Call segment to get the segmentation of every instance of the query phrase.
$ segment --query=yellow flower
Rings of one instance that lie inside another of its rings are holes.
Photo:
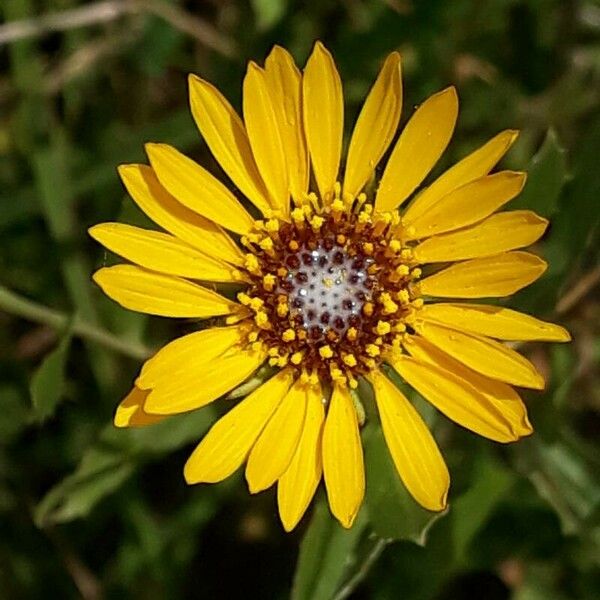
[[[171,146],[153,143],[146,146],[150,165],[123,165],[119,172],[132,198],[166,233],[108,222],[91,228],[93,238],[131,263],[99,269],[93,277],[107,295],[128,309],[174,318],[223,318],[224,323],[175,339],[144,364],[131,393],[121,402],[115,417],[116,426],[141,426],[206,405],[238,386],[265,364],[271,376],[215,424],[187,461],[183,474],[189,483],[221,481],[246,462],[246,478],[252,494],[276,484],[280,515],[286,531],[295,527],[307,508],[323,475],[332,513],[346,528],[352,525],[364,496],[365,477],[354,389],[362,377],[372,386],[385,438],[399,475],[410,493],[424,508],[434,511],[445,509],[450,477],[436,443],[414,407],[388,378],[390,368],[449,418],[484,437],[507,443],[532,433],[523,401],[512,386],[542,389],[545,382],[532,364],[501,341],[568,341],[569,333],[563,328],[502,307],[451,300],[508,296],[536,280],[547,268],[542,258],[517,250],[534,242],[543,234],[548,222],[527,210],[494,213],[521,192],[526,174],[507,170],[489,174],[516,139],[516,131],[503,131],[417,192],[449,143],[456,122],[459,102],[453,86],[441,91],[419,106],[397,138],[377,185],[374,172],[396,135],[402,104],[400,55],[390,53],[357,118],[342,173],[343,103],[341,82],[330,53],[318,42],[302,73],[286,50],[275,46],[262,68],[251,62],[243,84],[243,121],[213,85],[193,75],[189,81],[192,114],[205,141],[233,185],[228,186]],[[237,303],[197,281],[238,285]]]

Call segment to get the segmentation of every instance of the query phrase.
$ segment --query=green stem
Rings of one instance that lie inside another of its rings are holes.
[[[334,596],[332,600],[344,600],[349,597],[367,576],[371,568],[380,556],[389,543],[389,540],[378,538],[369,553],[365,558],[357,572],[352,576]]]
[[[64,330],[71,320],[70,316],[34,302],[20,296],[0,285],[0,310],[39,323],[45,324],[57,330]],[[77,316],[73,319],[72,328],[73,334],[96,343],[121,354],[137,359],[147,359],[150,355],[152,350],[142,345],[124,341],[107,331],[99,327],[82,320]]]

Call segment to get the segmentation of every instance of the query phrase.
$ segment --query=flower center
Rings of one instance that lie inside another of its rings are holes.
[[[316,249],[303,248],[299,253],[288,253],[283,262],[288,266],[288,273],[279,286],[278,292],[288,293],[291,318],[308,331],[312,340],[318,340],[326,337],[327,331],[331,328],[339,334],[345,334],[350,327],[360,327],[362,323],[362,310],[365,302],[372,299],[371,291],[376,282],[375,277],[368,274],[367,267],[375,262],[373,258],[360,255],[351,257],[337,246],[328,249],[325,244],[319,243]]]
[[[372,207],[359,200],[357,208],[336,198],[331,204],[317,211],[314,201],[292,211],[291,222],[275,219],[259,224],[257,231],[242,240],[250,252],[246,256],[246,268],[252,280],[248,289],[237,297],[249,310],[253,325],[248,337],[249,342],[267,350],[272,365],[280,366],[293,365],[305,376],[346,383],[355,388],[357,376],[374,368],[386,352],[399,348],[409,318],[415,305],[421,302],[412,283],[421,273],[412,263],[412,252],[401,242],[401,225],[396,214],[373,215]]]

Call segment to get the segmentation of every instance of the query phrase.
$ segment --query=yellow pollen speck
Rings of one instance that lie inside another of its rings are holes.
[[[422,274],[422,270],[419,268],[414,268],[411,272],[410,274],[412,279],[418,279]]]
[[[325,286],[325,287],[329,288],[333,287],[334,283],[334,280],[331,278],[324,278],[322,281],[322,282]]]
[[[302,223],[304,220],[305,215],[304,211],[300,208],[296,208],[291,211],[291,216],[293,220],[297,223]]]
[[[301,352],[295,352],[291,357],[291,362],[295,365],[299,365],[302,361],[303,357],[303,353]]]
[[[380,350],[379,347],[374,344],[367,344],[365,348],[366,352],[372,357],[376,357],[380,354]]]
[[[277,315],[280,317],[285,317],[288,313],[289,309],[288,304],[284,302],[277,305]]]
[[[263,285],[264,289],[268,291],[272,291],[274,288],[276,281],[276,277],[272,274],[268,274],[263,277]]]
[[[302,341],[306,339],[307,337],[307,333],[305,329],[300,329],[297,333],[297,335],[298,339]]]
[[[402,260],[411,260],[413,255],[412,250],[407,248],[406,248],[402,250],[400,255]]]
[[[283,267],[279,267],[277,270],[277,276],[281,278],[285,277],[287,274],[287,269],[286,269]]]
[[[260,298],[254,297],[250,299],[249,305],[251,309],[255,311],[259,311],[264,305],[264,301]]]
[[[268,355],[271,357],[278,357],[279,355],[279,349],[276,347],[270,347],[268,351]]]
[[[321,357],[325,359],[329,359],[333,357],[334,354],[333,351],[329,345],[325,345],[319,348],[319,353]]]
[[[391,325],[387,322],[383,321],[379,321],[375,329],[375,332],[379,335],[385,335],[391,331]]]
[[[283,332],[282,336],[282,340],[286,342],[288,342],[292,341],[296,338],[296,334],[294,330],[292,329],[288,329]]]
[[[296,251],[299,249],[299,245],[297,241],[295,240],[291,240],[288,245],[288,248],[293,251],[295,252]]]
[[[388,245],[388,246],[392,251],[396,253],[401,250],[401,245],[400,241],[396,239],[391,239]]]
[[[374,245],[370,242],[365,242],[363,245],[363,251],[368,255],[372,255],[374,250]]]
[[[346,236],[342,234],[338,234],[336,237],[336,242],[341,245],[345,244],[346,240]]]
[[[408,291],[404,289],[397,291],[396,297],[398,301],[399,300],[401,304],[407,304],[409,301],[410,297]]]
[[[252,343],[258,340],[258,332],[254,331],[253,331],[248,334],[248,340],[251,344]]]
[[[268,324],[269,324],[269,320],[266,312],[262,310],[258,311],[256,314],[254,318],[254,319],[257,325],[262,328],[267,328]]]
[[[265,237],[259,244],[260,247],[264,250],[268,252],[273,250],[274,245],[273,240],[269,237]]]
[[[356,328],[352,327],[351,327],[346,331],[346,336],[349,341],[355,341],[357,338],[358,332]]]
[[[251,299],[249,295],[243,292],[239,292],[241,293],[238,293],[237,297],[241,304],[245,305],[246,306],[250,305]]]
[[[410,271],[408,266],[404,264],[402,264],[397,267],[396,266],[395,272],[399,275],[403,277],[407,276],[408,275]]]
[[[279,230],[279,221],[276,219],[271,219],[269,220],[268,220],[265,227],[267,231],[271,232],[275,232]]]
[[[311,218],[310,223],[311,226],[314,231],[318,231],[321,227],[323,225],[324,219],[324,218],[317,215],[316,215]]]
[[[354,355],[352,354],[345,354],[342,359],[345,364],[350,367],[353,367],[357,365],[357,361]]]
[[[363,359],[362,357],[362,361],[369,369],[373,369],[376,367],[376,363],[374,359],[372,358],[368,358],[364,357]]]
[[[398,333],[402,333],[406,331],[406,325],[403,323],[396,323],[394,327],[394,331]]]
[[[247,254],[245,257],[244,263],[247,270],[252,273],[259,274],[260,272],[260,268],[259,264],[258,259],[254,254]]]
[[[362,310],[363,312],[366,316],[370,316],[373,314],[374,308],[373,304],[370,302],[366,302],[363,306]]]
[[[412,306],[418,309],[423,307],[424,302],[422,298],[417,298],[412,302]]]

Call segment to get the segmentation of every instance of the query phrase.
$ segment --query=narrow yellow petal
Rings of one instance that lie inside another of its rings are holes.
[[[386,442],[399,475],[409,492],[424,508],[434,511],[443,510],[446,506],[450,479],[448,471],[437,444],[419,414],[400,390],[379,371],[374,371],[369,378],[374,387],[376,401]]]
[[[153,414],[175,414],[197,409],[210,403],[239,385],[249,377],[259,368],[266,358],[266,353],[259,351],[238,350],[236,349],[225,353],[207,363],[200,365],[194,365],[193,369],[182,370],[177,373],[177,377],[170,380],[161,380],[152,389],[146,400],[144,407],[147,412]]]
[[[214,424],[186,462],[184,470],[185,479],[190,484],[203,482],[212,483],[221,481],[230,475],[242,464],[259,434],[287,392],[293,380],[292,370],[287,369],[280,372],[254,391]]]
[[[199,368],[203,368],[231,348],[241,343],[247,331],[245,327],[237,325],[225,327],[213,327],[186,335],[174,340],[162,348],[152,357],[144,363],[141,372],[136,381],[136,386],[146,389],[164,385],[179,378],[183,372],[193,373]]]
[[[125,308],[139,312],[161,316],[189,318],[202,318],[230,314],[236,311],[239,306],[212,291],[186,280],[149,271],[133,265],[115,265],[117,266],[102,268],[94,273],[93,279],[109,297]]]
[[[302,77],[291,56],[286,50],[279,46],[275,46],[267,58],[265,64],[265,73],[270,92],[279,130],[285,150],[290,191],[294,199],[299,203],[303,200],[309,184],[309,158],[302,120]]]
[[[544,389],[544,379],[531,363],[525,358],[515,351],[494,340],[475,334],[464,332],[441,325],[431,321],[421,321],[417,320],[414,325],[415,331],[443,351],[474,370],[487,376],[513,385],[536,389]]]
[[[415,112],[403,130],[396,144],[385,169],[377,192],[375,206],[378,211],[389,211],[394,209],[405,201],[421,183],[437,162],[447,146],[453,133],[458,113],[458,98],[454,87],[450,87],[428,98]]]
[[[354,198],[362,189],[372,175],[377,165],[389,146],[396,132],[401,112],[402,102],[402,89],[400,55],[396,52],[392,52],[387,58],[366,100],[357,120],[349,147],[343,187],[344,197]]]
[[[250,61],[243,85],[243,114],[250,144],[256,163],[271,199],[271,205],[285,216],[289,215],[289,193],[288,170],[285,152],[274,106],[264,72],[254,63]]]
[[[257,169],[244,125],[236,112],[218,90],[209,83],[194,75],[190,75],[188,79],[191,111],[196,124],[213,155],[235,185],[263,214],[268,214],[270,208],[267,191]]]
[[[389,362],[405,381],[447,417],[466,428],[478,434],[498,442],[506,443],[517,440],[519,436],[514,433],[510,421],[499,407],[489,401],[487,397],[460,377],[433,364],[419,361],[405,355],[398,355]]]
[[[136,427],[150,425],[162,421],[166,417],[148,414],[143,410],[143,406],[148,393],[136,387],[134,387],[125,398],[121,401],[116,410],[114,417],[114,425],[119,428]]]
[[[420,239],[464,227],[480,221],[488,216],[519,194],[525,184],[526,176],[523,172],[503,171],[498,173],[480,178],[457,189],[447,195],[443,199],[414,221],[403,220],[406,226],[405,240]]]
[[[190,209],[230,230],[240,234],[246,234],[250,232],[255,221],[230,191],[212,175],[198,164],[167,144],[146,144],[146,151],[152,166],[160,182],[177,200]]]
[[[503,307],[487,305],[451,303],[436,303],[426,305],[417,313],[420,319],[434,321],[456,329],[462,329],[473,333],[503,340],[526,341],[543,341],[566,342],[571,339],[569,332],[561,326],[543,321],[522,313]]]
[[[462,380],[465,387],[473,387],[481,393],[494,408],[495,412],[502,412],[514,436],[519,437],[530,435],[533,430],[528,418],[526,407],[517,392],[508,384],[489,378],[474,371],[450,356],[420,336],[413,335],[405,338],[403,344],[407,351],[418,361],[433,364],[442,369],[450,372],[456,377]]]
[[[181,204],[161,185],[152,168],[146,165],[120,165],[119,174],[129,194],[135,202],[154,222],[165,230],[204,253],[226,261],[239,266],[244,265],[244,254],[233,241],[218,225],[185,207]]]
[[[547,265],[542,259],[530,253],[515,251],[494,256],[474,259],[453,265],[422,280],[419,285],[422,294],[432,296],[455,298],[468,298],[501,297],[510,295],[534,282],[545,272]]]
[[[408,221],[413,221],[423,215],[434,205],[449,193],[466,184],[488,174],[509,149],[517,138],[518,132],[514,130],[506,130],[497,135],[485,144],[467,156],[445,172],[417,196],[407,209],[403,217]]]
[[[302,381],[298,380],[289,391],[266,425],[252,449],[248,458],[245,474],[251,494],[270,488],[288,467],[296,450],[303,427],[306,410],[306,394],[305,385]]]
[[[201,252],[193,247],[171,235],[119,223],[102,223],[89,229],[89,234],[109,250],[132,262],[148,269],[167,274],[210,281],[225,282],[239,282],[242,277],[241,273],[226,263]]]
[[[351,527],[358,512],[364,496],[365,484],[364,463],[363,454],[356,411],[348,388],[335,385],[327,415],[323,433],[323,469],[329,503],[332,513],[345,528]]]
[[[337,177],[341,155],[343,130],[343,98],[341,81],[331,54],[321,43],[317,42],[304,70],[303,82],[303,120],[310,157],[317,185],[322,199],[326,202],[330,201]]]
[[[429,238],[419,244],[414,250],[414,259],[421,263],[441,262],[462,260],[493,255],[527,246],[533,243],[542,236],[549,222],[530,211],[518,211],[504,212],[493,215],[476,225],[457,231]]]
[[[304,514],[313,497],[322,475],[321,438],[325,415],[321,389],[318,385],[309,387],[306,392],[306,414],[303,429],[294,455],[290,464],[278,482],[277,493],[280,518],[286,531],[293,530]]]

